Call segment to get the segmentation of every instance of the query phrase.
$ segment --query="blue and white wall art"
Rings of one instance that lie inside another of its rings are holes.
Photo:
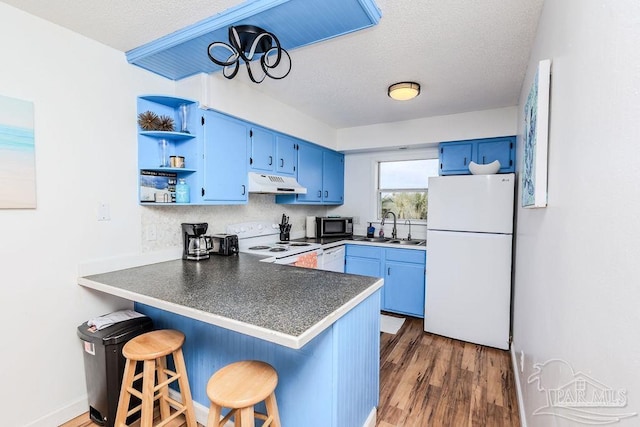
[[[8,97],[0,96],[0,209],[4,208],[21,209],[36,208],[35,142],[34,137],[34,116],[33,103]]]
[[[538,208],[547,206],[547,168],[550,80],[551,60],[541,60],[539,65],[526,102],[524,110],[525,125],[524,132],[524,142],[522,176],[522,207],[527,208]]]

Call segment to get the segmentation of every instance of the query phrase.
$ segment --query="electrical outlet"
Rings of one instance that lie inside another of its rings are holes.
[[[155,241],[157,238],[157,232],[155,224],[149,224],[151,225],[147,225],[145,230],[146,238],[147,241]]]
[[[359,224],[360,222],[360,217],[358,216],[354,216],[353,219],[353,223],[355,224]]]
[[[100,202],[98,205],[98,221],[110,221],[110,207],[108,203],[104,202]]]
[[[525,356],[524,351],[521,350],[520,357],[520,368],[522,374],[524,371],[524,362]]]

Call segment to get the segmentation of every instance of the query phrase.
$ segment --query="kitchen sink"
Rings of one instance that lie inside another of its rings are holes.
[[[395,244],[406,245],[423,246],[426,244],[426,240],[399,240],[395,239],[397,240],[390,240],[385,243]]]
[[[414,240],[394,239],[382,237],[375,237],[371,238],[367,237],[354,237],[354,241],[361,241],[383,243],[404,245],[421,246],[425,246],[426,242],[425,240]]]
[[[358,238],[354,238],[354,240],[359,241],[375,242],[384,243],[388,243],[390,239],[382,237],[375,237],[371,238],[367,237],[356,237]]]

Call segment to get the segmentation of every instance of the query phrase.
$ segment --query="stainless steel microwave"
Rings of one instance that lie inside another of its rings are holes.
[[[316,217],[316,238],[326,237],[353,236],[353,217]]]

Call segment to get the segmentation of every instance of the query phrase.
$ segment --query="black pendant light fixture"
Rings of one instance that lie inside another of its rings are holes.
[[[260,83],[267,77],[274,79],[282,79],[288,75],[291,69],[291,59],[287,51],[281,47],[279,40],[274,34],[256,26],[249,25],[229,26],[229,44],[222,42],[214,42],[209,45],[207,52],[211,61],[223,68],[223,74],[227,79],[232,79],[237,75],[240,65],[240,61],[244,61],[250,80],[255,83]],[[252,70],[250,62],[259,59],[262,74],[257,77]]]

